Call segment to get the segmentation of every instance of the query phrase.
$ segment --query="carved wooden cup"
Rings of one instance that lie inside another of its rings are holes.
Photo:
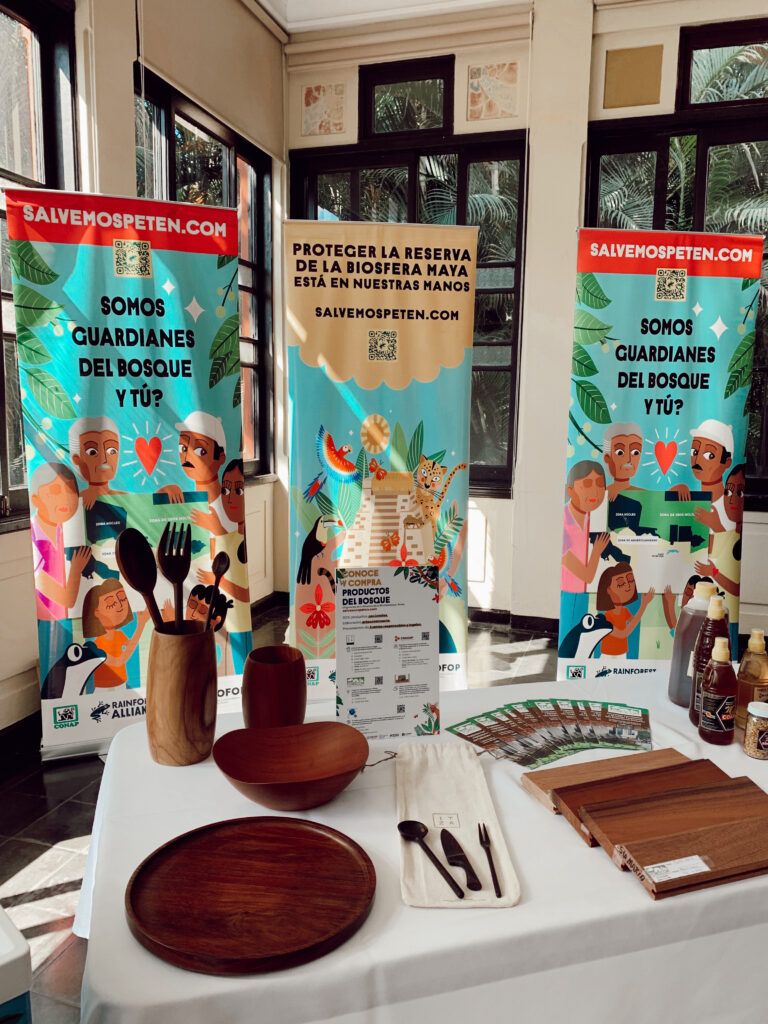
[[[146,719],[150,752],[156,763],[179,766],[195,764],[206,759],[211,754],[216,722],[217,678],[214,633],[212,629],[205,630],[202,622],[184,621],[181,633],[160,630],[153,631],[148,660],[147,681],[147,710]]]
[[[265,728],[298,725],[303,723],[306,710],[307,693],[306,686],[306,668],[302,653],[296,648],[284,644],[259,648],[250,652],[245,665],[242,690],[242,706],[246,728]]]

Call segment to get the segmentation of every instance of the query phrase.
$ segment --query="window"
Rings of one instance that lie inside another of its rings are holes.
[[[237,207],[239,219],[239,261],[222,298],[222,306],[231,291],[236,289],[239,301],[241,374],[239,393],[242,411],[242,451],[247,477],[267,473],[271,465],[271,391],[272,367],[271,258],[271,161],[265,154],[170,88],[157,77],[137,66],[135,107],[137,195],[147,198],[165,198],[208,205]]]
[[[448,134],[453,130],[453,56],[365,66],[360,68],[359,96],[359,112],[360,138],[400,135],[414,132]]]
[[[682,31],[677,111],[674,115],[594,123],[590,127],[586,223],[605,227],[768,234],[768,22],[747,22]],[[745,329],[754,324],[756,332],[753,383],[747,405],[750,417],[747,442],[748,508],[768,508],[768,286],[768,251],[766,247],[758,309],[744,309]]]
[[[0,187],[76,188],[73,121],[73,2],[69,11],[64,4],[50,4],[41,0],[29,0],[25,2],[5,2],[0,12]],[[0,364],[0,407],[3,411],[0,429],[0,492],[2,499],[1,515],[22,514],[28,510],[27,480],[16,347],[16,332],[4,196],[0,192],[0,337],[3,343]]]
[[[480,228],[473,356],[470,450],[472,463],[470,480],[473,491],[509,495],[512,479],[520,299],[520,254],[522,242],[522,218],[519,213],[523,193],[524,133],[509,133],[493,136],[455,136],[432,124],[438,97],[453,96],[452,58],[426,61],[361,69],[361,103],[370,111],[369,124],[375,127],[380,116],[396,127],[387,139],[371,138],[355,146],[294,151],[291,155],[292,215],[318,219],[476,225]]]

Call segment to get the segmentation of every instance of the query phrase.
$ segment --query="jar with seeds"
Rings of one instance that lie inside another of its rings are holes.
[[[746,725],[744,737],[744,749],[748,756],[758,759],[768,760],[768,703],[764,702],[754,701],[748,704]]]

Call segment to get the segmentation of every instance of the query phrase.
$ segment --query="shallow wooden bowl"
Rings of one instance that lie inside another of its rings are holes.
[[[368,757],[368,743],[362,733],[350,726],[336,722],[319,722],[283,727],[241,729],[227,733],[217,740],[213,748],[213,757],[220,770],[241,793],[256,803],[280,811],[304,810],[322,805],[332,800],[346,788],[361,771]]]

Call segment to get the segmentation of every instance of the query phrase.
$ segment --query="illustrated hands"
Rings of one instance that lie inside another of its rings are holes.
[[[194,509],[190,515],[192,523],[208,531],[212,534],[218,536],[223,536],[227,533],[216,511],[212,509],[207,512],[198,509]]]
[[[695,519],[705,525],[710,529],[714,531],[719,532],[721,528],[721,522],[718,514],[714,506],[707,509],[697,507],[694,511],[694,515]]]
[[[138,628],[142,628],[149,621],[150,617],[149,611],[145,607],[137,612],[137,624]]]
[[[170,484],[164,486],[159,489],[158,493],[160,493],[168,495],[170,503],[182,503],[184,499],[183,493],[179,485],[174,484]]]
[[[197,571],[197,576],[198,582],[206,585],[212,585],[215,581],[214,572],[205,570],[199,569]]]
[[[670,490],[677,493],[680,501],[689,501],[691,498],[690,488],[684,484],[678,484],[670,488]]]
[[[600,533],[595,539],[593,546],[593,553],[596,553],[597,557],[601,556],[610,543],[610,533]]]
[[[641,600],[641,609],[645,609],[652,600],[655,595],[655,588],[651,587],[647,592],[642,595]]]
[[[71,570],[76,576],[80,576],[91,557],[91,551],[90,547],[84,546],[76,548],[72,555],[71,562]]]
[[[175,617],[174,607],[170,599],[167,598],[163,603],[161,611],[161,616],[164,621],[173,621]]]
[[[716,566],[710,561],[697,561],[693,564],[695,569],[698,574],[714,578],[717,572]]]

